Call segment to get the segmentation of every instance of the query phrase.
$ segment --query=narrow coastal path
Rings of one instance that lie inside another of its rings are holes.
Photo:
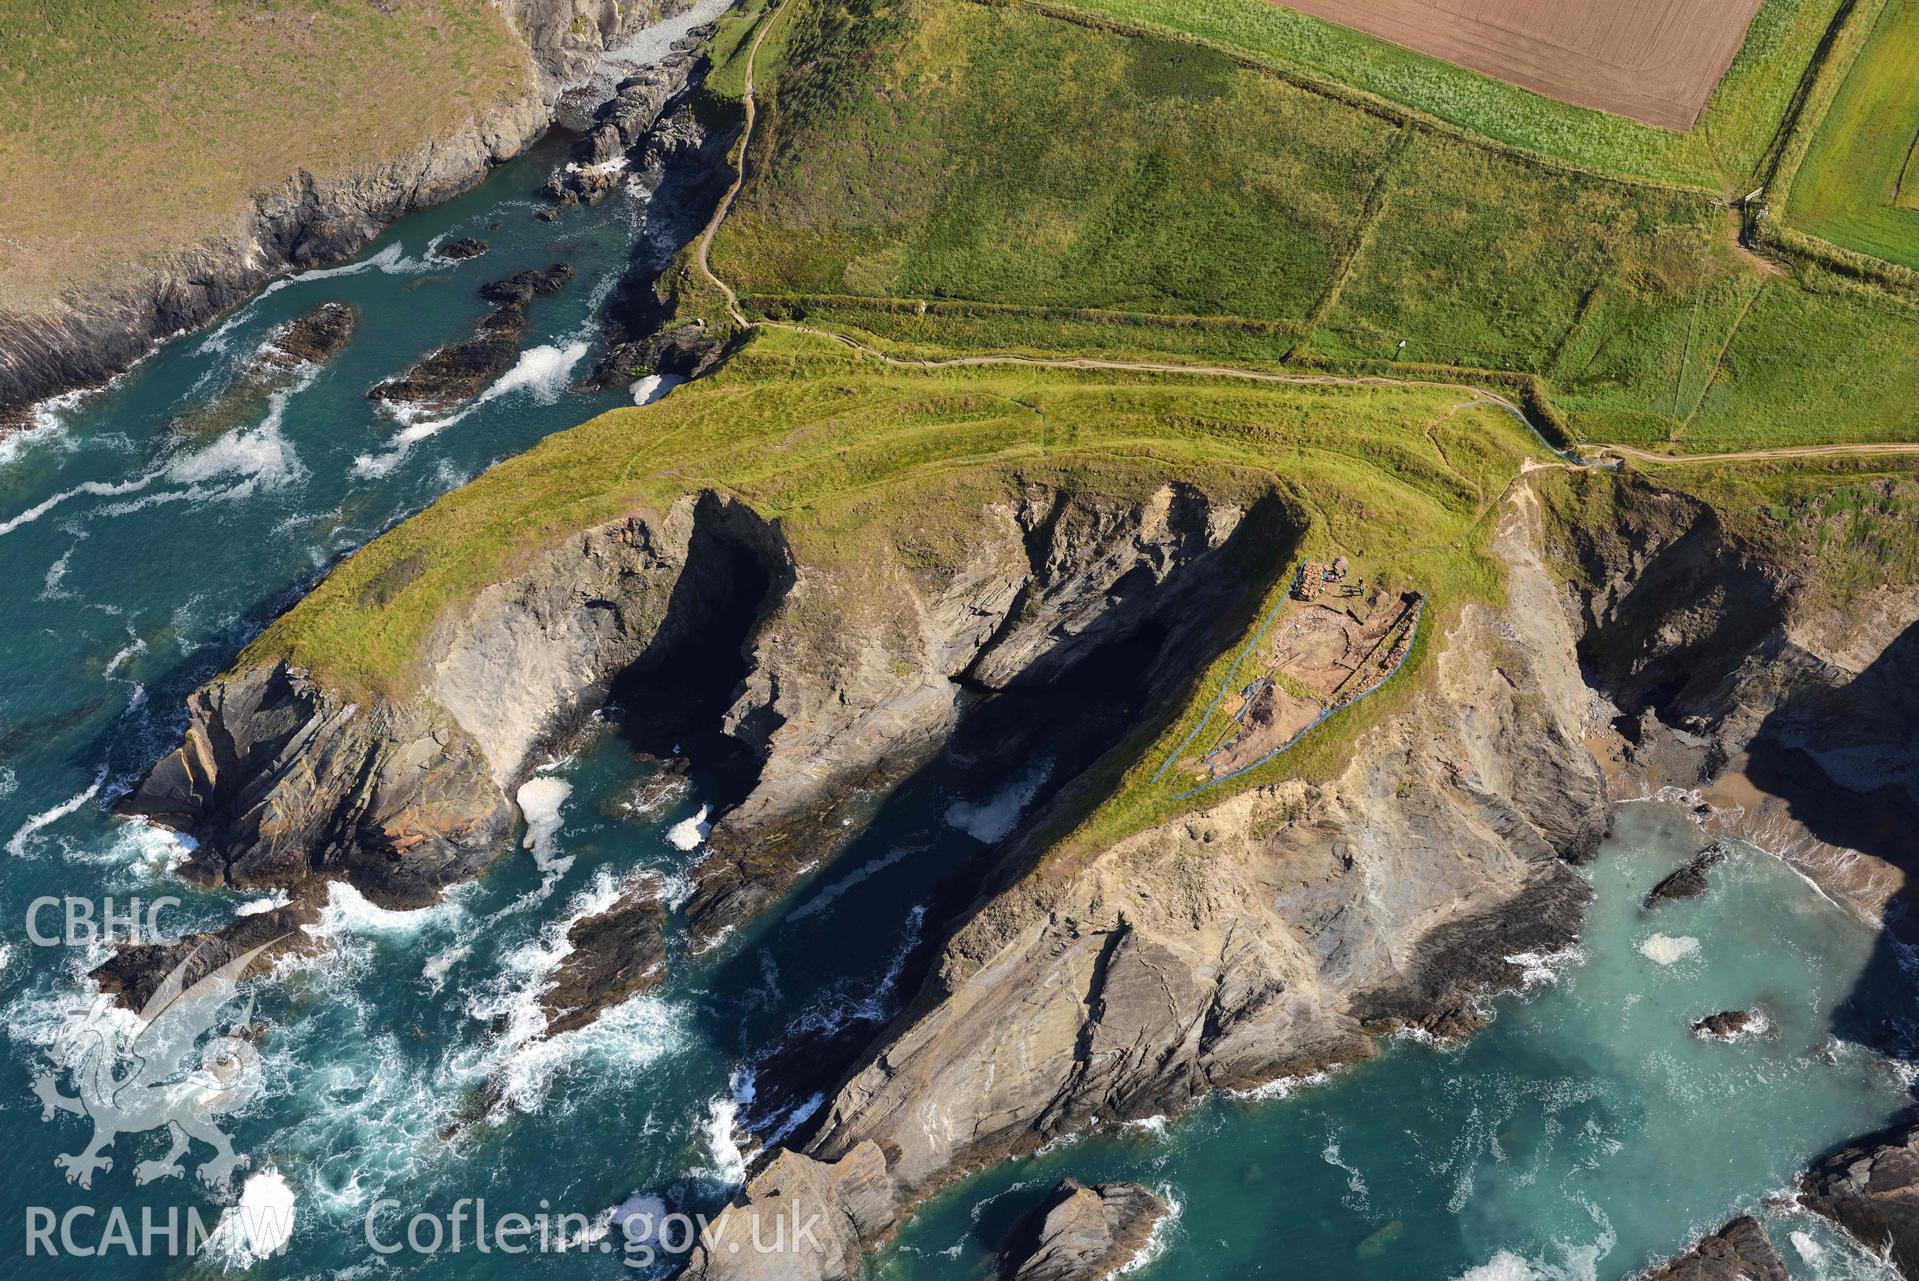
[[[743,330],[759,327],[808,334],[832,341],[888,366],[928,370],[998,366],[1150,373],[1238,379],[1256,382],[1297,385],[1409,387],[1463,391],[1514,415],[1568,466],[1603,466],[1610,460],[1629,460],[1658,465],[1868,456],[1919,456],[1919,442],[1796,446],[1711,453],[1666,455],[1621,444],[1575,441],[1570,451],[1555,447],[1516,403],[1499,393],[1464,382],[1386,376],[1292,373],[1251,367],[1085,357],[1042,357],[986,353],[945,358],[907,358],[895,356],[841,332],[792,322],[749,318],[741,308],[736,290],[713,271],[708,258],[712,241],[725,221],[744,182],[747,157],[757,119],[755,78],[757,59],[767,35],[791,2],[780,0],[763,19],[748,50],[744,74],[744,118],[732,180],[697,242],[695,258],[699,272],[723,295],[729,319]]]

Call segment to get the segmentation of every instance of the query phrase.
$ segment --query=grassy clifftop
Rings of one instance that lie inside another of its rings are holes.
[[[497,5],[438,0],[378,4],[365,0],[186,0],[182,3],[99,0],[77,5],[0,0],[0,251],[0,307],[34,313],[70,288],[106,282],[154,253],[230,233],[249,196],[278,186],[299,169],[330,176],[389,159],[451,130],[501,99],[530,92],[534,78],[528,51]]]
[[[1184,479],[1224,494],[1280,492],[1300,513],[1311,552],[1364,551],[1370,562],[1431,592],[1441,613],[1500,592],[1484,543],[1492,507],[1525,460],[1547,456],[1525,427],[1463,389],[1291,386],[1229,378],[1003,368],[933,371],[882,367],[804,334],[759,333],[717,371],[654,405],[616,411],[554,437],[449,495],[356,553],[254,642],[242,663],[287,659],[349,692],[405,697],[419,687],[426,638],[467,599],[559,540],[632,511],[660,513],[681,495],[712,489],[735,495],[778,524],[805,573],[859,576],[892,565],[935,576],[961,562],[987,502],[1006,502],[1016,475],[1092,490]],[[1273,565],[1274,591],[1282,590],[1291,566]]]

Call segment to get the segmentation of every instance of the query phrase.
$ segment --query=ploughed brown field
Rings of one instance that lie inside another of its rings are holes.
[[[1678,130],[1689,129],[1734,58],[1761,0],[1287,0],[1287,6],[1562,100]]]

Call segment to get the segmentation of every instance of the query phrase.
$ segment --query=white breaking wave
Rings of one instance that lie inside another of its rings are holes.
[[[194,839],[140,817],[134,817],[119,825],[104,849],[97,853],[81,848],[70,849],[67,854],[77,862],[134,873],[139,880],[153,879],[173,872],[186,862],[198,845]]]
[[[248,1178],[238,1203],[224,1211],[206,1242],[207,1252],[231,1271],[241,1271],[284,1250],[290,1240],[296,1219],[296,1195],[286,1179],[272,1166]]]
[[[674,825],[666,834],[666,838],[671,845],[682,851],[690,851],[702,844],[710,833],[709,808],[703,804],[696,814]]]
[[[437,419],[418,419],[417,411],[405,406],[388,406],[389,411],[402,423],[402,429],[396,433],[383,453],[356,456],[353,465],[354,474],[374,479],[392,472],[413,445],[458,423],[473,411],[499,397],[517,391],[526,391],[538,404],[555,404],[570,384],[572,369],[589,349],[589,342],[580,338],[562,346],[542,345],[525,349],[515,364],[459,411]]]
[[[1520,968],[1522,988],[1529,990],[1538,986],[1554,984],[1563,970],[1581,963],[1586,959],[1583,951],[1575,945],[1553,952],[1523,952],[1503,957],[1506,962]]]
[[[905,966],[921,940],[926,908],[917,904],[908,914],[905,927],[885,969],[865,993],[857,994],[857,978],[840,979],[788,1024],[785,1037],[790,1040],[809,1035],[829,1037],[856,1022],[882,1023],[893,1014],[893,996]]]
[[[84,496],[113,497],[137,492],[145,488],[161,475],[161,471],[155,470],[127,481],[117,482],[89,481],[52,495],[34,506],[0,523],[0,536],[10,534],[19,528],[37,521],[58,506],[72,498]]]
[[[1341,1148],[1336,1136],[1330,1132],[1321,1153],[1322,1161],[1347,1175],[1348,1195],[1341,1200],[1350,1208],[1361,1213],[1370,1213],[1370,1195],[1368,1186],[1361,1171],[1355,1166],[1343,1160]]]
[[[419,274],[437,269],[441,264],[407,257],[401,244],[396,242],[369,258],[333,267],[300,272],[277,278],[263,287],[255,297],[255,301],[292,286],[326,279],[357,275],[372,271],[392,275]],[[220,335],[245,312],[251,309],[251,302],[210,337]]]
[[[276,890],[267,896],[246,901],[237,906],[234,911],[235,916],[245,916],[262,914],[286,906],[291,900],[286,890]]]
[[[1669,966],[1697,953],[1701,942],[1694,936],[1672,936],[1656,933],[1641,942],[1638,949],[1642,955],[1662,966]]]
[[[647,871],[621,881],[602,868],[589,885],[573,897],[563,917],[548,924],[537,936],[506,954],[499,978],[470,995],[466,1010],[475,1021],[501,1026],[498,1036],[474,1055],[462,1056],[462,1074],[493,1077],[499,1087],[500,1108],[530,1113],[540,1109],[551,1081],[562,1070],[592,1061],[598,1068],[595,1084],[645,1065],[682,1042],[681,1016],[651,994],[640,994],[604,1013],[588,1026],[548,1038],[548,1018],[540,1003],[562,962],[574,951],[569,932],[580,921],[607,911],[628,889],[652,876]],[[578,1101],[569,1097],[568,1109]]]
[[[563,780],[540,774],[526,782],[518,791],[516,799],[526,823],[523,847],[531,852],[540,871],[552,876],[562,875],[572,864],[572,860],[558,855],[557,837],[564,824],[562,807],[572,791],[571,784]]]
[[[1159,1259],[1166,1249],[1172,1232],[1183,1213],[1184,1203],[1170,1184],[1162,1184],[1153,1189],[1166,1206],[1166,1212],[1155,1224],[1140,1251],[1118,1269],[1114,1275],[1128,1275],[1144,1269]]]
[[[205,447],[174,458],[142,474],[123,481],[87,481],[50,496],[34,506],[0,523],[0,537],[37,521],[61,505],[77,497],[119,498],[144,492],[157,481],[185,487],[179,490],[147,495],[135,502],[108,505],[100,515],[122,515],[161,503],[206,498],[245,498],[263,488],[279,488],[305,475],[299,458],[280,430],[286,407],[291,398],[309,386],[319,370],[311,367],[300,380],[269,397],[267,415],[257,427],[222,436]],[[238,476],[239,482],[224,490],[208,490],[202,482]]]
[[[1458,1281],[1536,1281],[1544,1275],[1537,1272],[1527,1260],[1509,1251],[1501,1251],[1485,1264],[1470,1269],[1459,1276]]]
[[[43,579],[43,588],[37,599],[44,601],[49,601],[72,598],[73,594],[63,590],[62,585],[69,567],[72,555],[84,538],[84,533],[49,567]]]
[[[463,944],[455,944],[435,954],[426,961],[422,968],[422,977],[428,985],[430,991],[436,994],[442,990],[451,967],[470,955],[470,946]]]
[[[106,772],[103,768],[89,787],[82,792],[57,805],[29,817],[7,842],[6,849],[13,856],[26,856],[31,841],[44,829],[78,811],[96,796],[104,782]]]
[[[382,908],[372,903],[356,888],[342,881],[331,881],[328,886],[328,901],[321,909],[318,920],[304,927],[309,934],[319,938],[329,938],[376,933],[415,933],[427,925],[461,915],[464,910],[456,900],[456,894],[451,891],[438,903],[420,909],[402,910]]]
[[[1009,834],[1017,824],[1023,811],[1051,775],[1053,763],[1049,758],[1034,763],[1020,778],[997,795],[979,803],[955,802],[947,808],[944,818],[947,824],[987,844],[995,843]]]
[[[863,865],[840,880],[821,890],[805,903],[790,913],[788,920],[799,920],[818,914],[846,893],[883,871],[895,865],[910,854],[923,851],[925,846],[899,846],[880,858]]]
[[[687,380],[682,376],[671,374],[656,374],[643,377],[630,384],[629,389],[635,405],[647,405],[660,400],[676,387]]]
[[[716,1098],[709,1102],[707,1119],[703,1128],[713,1162],[713,1166],[696,1168],[692,1173],[710,1178],[729,1188],[735,1188],[744,1184],[746,1173],[746,1157],[734,1137],[737,1119],[743,1104],[750,1104],[752,1092],[749,1076],[744,1090],[737,1090],[734,1095]]]

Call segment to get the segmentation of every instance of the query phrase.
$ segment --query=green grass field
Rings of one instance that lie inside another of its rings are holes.
[[[738,201],[712,257],[715,270],[751,294],[807,294],[969,300],[1040,307],[1227,315],[1270,321],[1301,320],[1309,313],[1357,230],[1358,217],[1341,197],[1374,183],[1394,142],[1394,129],[1372,116],[1339,109],[1278,79],[1242,72],[1224,58],[1189,45],[1107,36],[1023,11],[956,3],[928,3],[865,13],[841,26],[844,12],[808,4],[798,14],[787,57],[802,73],[784,81],[753,155],[755,178]]]
[[[1683,438],[1687,447],[1702,452],[1831,441],[1882,442],[1919,440],[1919,305],[1860,293],[1807,291],[1786,280],[1767,284],[1725,353],[1721,379],[1713,385]]]
[[[1574,435],[1586,440],[1690,450],[1906,437],[1915,430],[1908,408],[1919,338],[1911,305],[1809,266],[1789,274],[1741,249],[1735,212],[1703,193],[1609,180],[1422,123],[1406,124],[1169,36],[1141,36],[1012,5],[910,0],[884,7],[792,1],[760,67],[762,113],[741,198],[715,241],[712,262],[755,316],[830,328],[902,357],[942,358],[979,352],[1311,364],[1389,373],[1400,364],[1443,379],[1536,378]],[[1770,23],[1810,9],[1768,6]],[[1227,11],[1201,4],[1193,20]]]
[[[1448,389],[1293,387],[1214,377],[1010,369],[922,371],[886,367],[811,336],[760,330],[717,370],[652,406],[614,411],[506,461],[356,552],[251,646],[241,663],[285,658],[354,693],[406,694],[419,687],[422,641],[445,614],[558,539],[632,512],[660,512],[680,496],[711,488],[735,495],[775,520],[808,574],[840,582],[839,599],[864,602],[872,620],[822,619],[823,627],[876,626],[912,612],[896,586],[904,577],[933,588],[966,559],[986,504],[1010,502],[1022,480],[1049,479],[1081,491],[1140,497],[1175,479],[1242,502],[1267,494],[1285,504],[1309,554],[1364,550],[1370,569],[1429,592],[1434,636],[1465,602],[1501,598],[1500,575],[1486,547],[1499,498],[1526,461],[1548,457],[1523,426],[1462,392]],[[1217,665],[1193,673],[1191,685],[1146,739],[1126,745],[1123,768],[1171,751],[1222,677]],[[1166,811],[1181,783],[1148,784],[1132,778],[1117,798],[1133,822]],[[1235,783],[1247,787],[1275,773],[1338,769],[1340,749],[1307,741],[1284,762]],[[1403,694],[1380,692],[1327,729],[1328,741],[1391,712]],[[1292,558],[1281,554],[1268,569],[1267,593],[1285,590]],[[1424,640],[1394,685],[1414,686],[1428,658]],[[1245,638],[1232,629],[1217,637],[1222,662]]]
[[[1857,251],[1919,270],[1919,0],[1889,0],[1828,110],[1792,186],[1787,218],[1798,229]]]
[[[69,4],[0,0],[0,265],[0,307],[42,311],[73,287],[109,283],[155,254],[230,233],[255,194],[277,189],[299,170],[333,175],[391,159],[451,129],[503,97],[530,92],[533,70],[524,44],[495,6],[426,0],[390,5],[322,0],[189,0],[161,5],[119,0]]]

